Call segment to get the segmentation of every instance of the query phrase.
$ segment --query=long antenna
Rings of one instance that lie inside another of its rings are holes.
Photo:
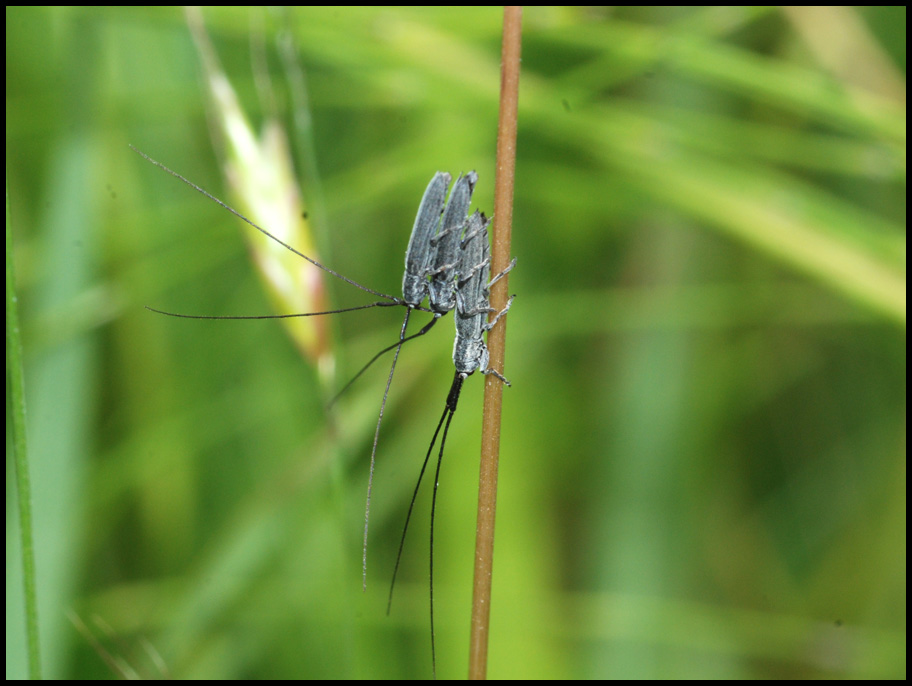
[[[402,303],[387,301],[378,301],[369,304],[334,310],[317,312],[263,315],[250,315],[246,316],[230,315],[225,316],[219,315],[194,315],[168,312],[148,306],[144,306],[147,310],[164,315],[178,318],[216,320],[245,320],[268,319],[281,319],[336,314],[378,307],[398,306]],[[377,359],[381,354],[392,349],[396,344],[387,348],[372,359],[371,363]],[[407,341],[414,337],[408,337]],[[346,388],[352,383],[346,384]]]
[[[446,440],[450,423],[455,412],[463,383],[468,375],[457,371],[451,386],[443,413],[437,425],[420,471],[408,510],[399,545],[388,598],[387,615],[390,615],[393,594],[409,523],[417,497],[419,489],[440,430],[444,426],[435,474],[431,507],[430,530],[429,579],[432,668],[433,676],[436,680],[436,649],[434,625],[433,580],[433,558],[434,524],[439,477]]]
[[[388,598],[387,615],[390,615],[392,599],[399,568],[405,540],[411,517],[417,497],[429,459],[441,428],[448,415],[452,415],[455,410],[462,384],[466,377],[456,372],[444,410],[435,430],[416,483],[409,506],[399,545]],[[449,401],[454,398],[452,405]],[[445,433],[443,439],[445,443]]]
[[[398,357],[405,339],[403,339],[411,311],[407,309],[402,325],[399,342],[396,346],[396,350],[385,388],[374,436],[369,466],[369,476],[365,508],[365,520],[363,537],[362,560],[362,590],[366,592],[367,564],[367,556],[369,521],[376,453],[383,416]]]
[[[170,174],[230,212],[255,229],[267,236],[293,253],[301,257],[322,270],[341,280],[346,282],[364,291],[399,305],[406,305],[405,301],[401,298],[383,293],[365,286],[349,278],[344,276],[297,250],[283,241],[207,191],[192,182],[177,172],[147,155],[130,144],[131,149],[146,160]],[[412,307],[430,312],[426,308]]]

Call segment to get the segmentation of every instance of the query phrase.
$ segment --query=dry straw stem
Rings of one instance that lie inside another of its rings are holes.
[[[470,644],[469,679],[486,679],[498,465],[503,384],[495,376],[484,376],[485,384],[474,578]],[[519,73],[521,46],[521,6],[506,6],[504,13],[500,108],[497,145],[497,165],[495,183],[491,273],[497,274],[507,267],[511,251],[512,206],[514,187]],[[502,371],[504,366],[506,319],[488,333],[487,343],[490,353],[490,368]],[[494,312],[500,311],[506,304],[508,296],[508,276],[492,287],[490,302]]]

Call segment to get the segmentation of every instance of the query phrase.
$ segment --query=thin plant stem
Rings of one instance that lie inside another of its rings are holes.
[[[503,383],[491,375],[485,377],[485,384],[473,596],[470,643],[469,679],[486,679],[487,663],[497,481]],[[507,6],[504,11],[500,105],[497,146],[491,273],[497,274],[506,268],[510,260],[511,247],[512,209],[514,188],[519,74],[520,67],[522,10],[520,6]],[[504,362],[506,319],[488,332],[487,346],[490,352],[490,368],[502,371]],[[489,303],[494,313],[505,308],[508,297],[508,276],[492,286]]]
[[[26,433],[24,377],[13,255],[9,193],[7,184],[6,193],[6,257],[7,365],[12,426],[16,489],[19,508],[19,524],[25,609],[26,635],[30,680],[41,680],[40,648],[37,603],[37,591],[32,524],[30,483]]]

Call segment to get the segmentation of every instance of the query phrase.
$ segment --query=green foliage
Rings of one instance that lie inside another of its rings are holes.
[[[905,8],[566,8],[525,11],[513,241],[518,266],[509,279],[517,298],[508,319],[505,399],[489,674],[493,678],[900,678],[905,676]],[[452,323],[403,350],[380,440],[366,595],[360,592],[360,540],[370,444],[386,371],[374,369],[329,413],[319,376],[276,322],[186,321],[152,315],[143,305],[192,314],[266,314],[272,307],[255,276],[237,219],[129,151],[129,142],[215,194],[228,197],[196,52],[181,11],[167,8],[7,8],[7,168],[22,323],[44,670],[51,679],[135,675],[152,678],[428,678],[426,508],[415,516],[391,618],[384,617],[385,596],[408,496],[451,379]],[[217,53],[255,128],[275,114],[290,132],[308,214],[323,263],[385,293],[398,292],[408,232],[424,186],[435,170],[478,171],[477,207],[492,208],[499,67],[500,9],[299,8],[283,14],[248,8],[206,8],[203,15]],[[435,552],[438,674],[447,679],[466,675],[482,381],[469,379],[451,431],[441,481]],[[341,380],[397,335],[400,311],[343,314],[332,323]],[[7,676],[27,673],[17,555],[8,555],[8,627]],[[329,282],[333,306],[362,305],[364,293]]]

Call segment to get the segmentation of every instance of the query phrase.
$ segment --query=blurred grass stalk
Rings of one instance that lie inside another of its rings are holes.
[[[9,187],[7,181],[6,194],[6,305],[7,369],[9,389],[8,408],[10,414],[15,470],[15,484],[18,507],[18,523],[22,561],[23,594],[25,609],[26,648],[28,653],[29,679],[41,681],[40,643],[34,542],[32,520],[31,493],[25,415],[26,409],[22,347],[14,264],[9,194]]]
[[[241,213],[249,217],[281,240],[314,259],[319,259],[304,211],[290,156],[286,133],[276,119],[268,118],[259,137],[253,131],[226,76],[205,30],[201,11],[197,6],[186,9],[187,21],[199,55],[212,106],[214,125],[224,144],[224,172],[235,198],[234,203]],[[328,311],[323,273],[278,243],[268,239],[251,227],[245,227],[244,231],[251,254],[277,314]],[[329,323],[324,317],[296,317],[281,320],[303,356],[315,365],[324,391],[331,391],[334,383],[335,359]]]

